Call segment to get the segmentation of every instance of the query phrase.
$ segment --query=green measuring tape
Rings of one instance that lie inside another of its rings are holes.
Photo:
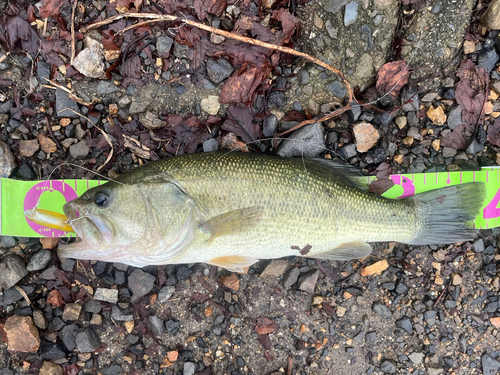
[[[62,213],[62,208],[65,203],[78,197],[91,188],[105,183],[105,181],[91,180],[58,180],[36,181],[23,181],[8,179],[0,179],[0,235],[4,235],[20,237],[74,237],[75,233],[48,228],[26,219],[24,212],[36,208]],[[485,183],[486,189],[486,198],[481,212],[475,219],[473,223],[475,228],[488,229],[500,226],[500,167],[483,167],[481,171],[446,172],[394,175],[390,177],[396,184],[382,195],[389,198],[403,198],[416,194],[449,186],[476,181]],[[373,181],[376,177],[369,177],[369,181]]]

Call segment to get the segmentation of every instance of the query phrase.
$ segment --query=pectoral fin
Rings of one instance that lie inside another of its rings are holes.
[[[348,260],[364,258],[368,256],[372,251],[372,247],[368,244],[364,242],[350,242],[348,243],[344,243],[338,246],[331,250],[325,252],[314,254],[309,255],[308,257],[313,258],[329,260]]]
[[[199,226],[210,233],[210,237],[209,241],[211,241],[215,238],[248,230],[259,224],[262,220],[264,212],[263,208],[255,206],[245,208],[225,213],[212,218]]]
[[[242,256],[226,256],[214,258],[206,263],[217,266],[222,267],[232,272],[245,273],[247,272],[249,267],[253,264],[258,261],[258,259]]]

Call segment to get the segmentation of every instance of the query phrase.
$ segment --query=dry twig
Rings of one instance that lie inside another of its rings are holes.
[[[71,19],[71,53],[70,62],[72,66],[75,55],[75,24],[74,26],[75,13],[78,1],[74,0],[73,3]]]
[[[91,102],[84,101],[84,100],[80,98],[70,89],[63,85],[61,85],[52,80],[48,80],[48,79],[44,77],[44,79],[51,83],[56,88],[46,85],[42,85],[45,87],[53,89],[59,88],[63,90],[68,93],[68,95],[72,100],[81,104],[85,106],[89,106],[94,104],[98,102],[98,99],[95,99]]]

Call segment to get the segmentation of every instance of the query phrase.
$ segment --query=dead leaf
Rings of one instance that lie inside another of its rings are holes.
[[[492,144],[498,146],[500,146],[500,117],[498,118],[497,118],[493,124],[488,126],[487,131],[487,140]]]
[[[466,128],[469,132],[474,133],[478,124],[483,122],[484,114],[483,108],[487,99],[488,94],[489,76],[484,68],[479,68],[470,60],[464,60],[457,71],[457,76],[461,79],[456,88],[456,100],[462,110],[462,119],[466,124]]]
[[[257,321],[257,326],[256,324],[255,331],[260,335],[264,335],[266,334],[275,332],[279,327],[277,323],[273,320],[269,318],[265,317],[259,317]]]
[[[222,126],[222,129],[234,133],[242,139],[246,143],[250,143],[261,138],[261,129],[258,123],[254,122],[253,121],[252,109],[242,104],[234,105],[228,108],[226,113],[228,117]]]
[[[227,80],[221,91],[219,102],[224,104],[231,103],[243,103],[248,104],[252,103],[258,88],[264,78],[267,77],[269,70],[269,65],[267,63],[262,67],[257,67],[253,66],[248,68],[240,74],[237,72],[233,73]]]
[[[59,15],[60,14],[59,10],[64,4],[63,0],[42,0],[41,3],[42,5],[39,11],[41,17],[43,18],[54,17]]]
[[[281,22],[285,39],[289,39],[295,31],[299,32],[300,26],[300,20],[296,17],[290,13],[290,11],[286,8],[282,8],[273,12],[272,18],[277,20]]]
[[[196,292],[192,294],[190,298],[196,302],[201,303],[202,303],[208,300],[209,298],[210,297],[206,295],[201,293]]]
[[[40,40],[34,28],[25,20],[17,16],[12,16],[8,13],[16,11],[9,8],[0,16],[0,42],[7,50],[9,52],[19,51],[19,50],[28,52],[34,56],[38,53],[40,45]]]
[[[408,79],[409,75],[407,63],[406,61],[395,61],[384,64],[379,70],[377,76],[376,88],[380,94],[384,95],[388,94],[395,98],[399,95],[400,90],[408,83]]]
[[[448,133],[442,138],[441,142],[441,146],[446,147],[448,147],[456,149],[466,149],[467,145],[462,133],[465,129],[465,125],[460,125],[452,131]]]
[[[387,260],[382,260],[364,268],[361,271],[361,275],[364,276],[368,276],[380,273],[386,269],[388,268],[388,264]]]

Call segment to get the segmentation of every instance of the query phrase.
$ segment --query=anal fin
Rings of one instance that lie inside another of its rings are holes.
[[[364,258],[370,255],[372,251],[372,247],[367,243],[357,241],[359,242],[350,242],[341,244],[333,249],[324,252],[308,255],[309,258],[323,259],[328,260],[333,260],[337,261],[342,260],[348,260]]]
[[[209,264],[221,267],[226,269],[232,272],[245,273],[247,272],[249,267],[253,264],[259,260],[251,257],[239,256],[233,255],[235,256],[226,256],[214,258],[207,262]]]

